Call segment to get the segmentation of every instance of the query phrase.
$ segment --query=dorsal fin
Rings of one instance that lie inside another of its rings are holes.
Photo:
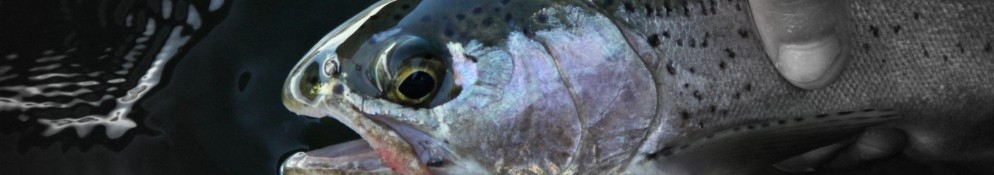
[[[849,111],[830,114],[823,114],[805,117],[789,118],[741,126],[723,130],[681,143],[666,147],[656,152],[646,155],[644,163],[651,164],[664,172],[676,174],[743,174],[750,173],[769,166],[788,157],[796,155],[854,136],[868,127],[897,118],[898,114],[890,110],[877,110],[869,109],[860,111]]]

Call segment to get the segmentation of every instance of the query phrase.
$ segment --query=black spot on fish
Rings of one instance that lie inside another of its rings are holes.
[[[691,86],[687,83],[685,83],[681,86],[683,86],[684,89],[685,87],[685,89],[690,87]]]
[[[537,14],[535,18],[538,23],[540,23],[544,24],[548,22],[548,16],[544,14]]]
[[[737,92],[733,94],[732,97],[734,100],[739,100],[741,97],[741,93],[739,92]]]
[[[748,125],[747,128],[748,129],[750,130],[755,129],[755,126],[753,125]]]
[[[818,119],[823,118],[824,118],[828,116],[828,114],[818,114],[820,115],[816,115],[815,118],[820,118]]]
[[[848,115],[854,113],[853,111],[845,111],[837,113],[839,115]]]
[[[692,68],[688,68],[688,72],[690,72],[692,74],[696,73],[696,69],[691,67]]]
[[[984,48],[984,52],[989,53],[990,53],[994,52],[994,46],[992,46],[992,42],[990,41],[989,40],[986,44],[986,46]]]
[[[477,7],[473,9],[472,12],[473,14],[478,15],[482,13],[482,7]]]
[[[778,120],[778,122],[777,123],[781,125],[785,124],[788,122],[785,120]]]
[[[747,91],[751,91],[752,90],[752,86],[751,83],[748,83],[744,85],[743,90]]]
[[[454,34],[454,30],[453,32],[452,28],[446,28],[445,30],[444,28],[443,34],[447,37],[452,37]],[[360,66],[355,66],[358,67]]]
[[[645,8],[647,15],[647,16],[651,16],[655,13],[655,9],[648,3],[644,3],[643,6]]]
[[[725,109],[721,110],[720,111],[721,115],[727,116],[729,114],[729,110],[723,110]]]
[[[901,29],[902,31],[902,26],[899,25],[897,26],[892,27],[893,32],[896,34],[900,33]]]
[[[871,46],[869,44],[865,43],[863,43],[862,46],[863,49],[866,50],[870,50]]]
[[[930,57],[930,53],[926,47],[925,47],[923,43],[921,46],[923,53],[924,57]]]
[[[797,122],[800,122],[806,120],[802,117],[797,117],[799,118],[795,118],[793,119]]]
[[[674,66],[672,62],[673,61],[669,61],[666,65],[666,68],[667,72],[671,75],[675,75],[676,73],[675,67]]]
[[[695,99],[700,100],[702,99],[702,96],[700,92],[696,90],[692,92],[692,95]]]
[[[502,9],[500,7],[496,7],[492,10],[496,13],[502,12],[501,11]]]
[[[711,113],[715,113],[717,111],[717,107],[713,105],[711,105],[710,107],[709,105],[708,111]]]
[[[869,30],[873,35],[875,37],[880,37],[880,29],[874,26],[869,26]]]
[[[624,8],[626,12],[631,13],[633,13],[635,10],[635,8],[633,4],[630,3],[632,2],[627,2],[623,3],[623,8]]]
[[[921,19],[921,13],[917,12],[913,12],[912,15],[914,19],[919,20]]]
[[[736,3],[735,6],[736,11],[742,11],[741,3]]]
[[[688,43],[691,48],[695,48],[696,46],[696,40],[692,38],[691,38]]]
[[[335,94],[343,94],[344,89],[343,85],[339,84],[337,84],[333,86],[332,91]]]
[[[739,29],[738,29],[737,33],[738,33],[740,37],[744,39],[749,37],[749,33],[748,30],[744,29],[745,28],[741,28]]]
[[[612,0],[604,0],[602,3],[603,6],[609,6],[613,4],[615,2]]]
[[[955,46],[959,49],[961,53],[965,53],[965,49],[962,44],[963,43],[957,43]]]
[[[683,12],[685,16],[686,17],[690,18],[691,16],[690,8],[689,8],[688,4],[684,4],[683,8]]]
[[[671,3],[673,1],[666,1],[663,5],[663,7],[665,10],[666,15],[670,15],[670,14],[673,10]]]
[[[654,35],[650,35],[647,39],[648,45],[649,43],[651,47],[658,47],[661,43],[659,42],[661,42],[658,35],[656,34],[652,34]]]
[[[493,19],[489,17],[485,19],[482,22],[483,26],[488,27],[492,26],[493,22]]]
[[[736,57],[736,53],[729,48],[728,48],[724,49],[724,50],[729,58],[734,58]]]
[[[691,118],[691,115],[686,111],[681,111],[679,114],[682,119],[686,120]]]
[[[719,65],[719,69],[721,70],[725,70],[727,66],[726,62],[724,61],[720,61]]]
[[[244,90],[247,86],[251,77],[251,73],[246,71],[241,74],[238,79],[238,88],[239,92],[243,92]]]
[[[682,47],[683,46],[683,42],[682,39],[677,39],[676,42],[677,46],[681,46]]]
[[[669,32],[667,31],[663,31],[662,34],[662,36],[666,38],[670,38],[671,36]]]

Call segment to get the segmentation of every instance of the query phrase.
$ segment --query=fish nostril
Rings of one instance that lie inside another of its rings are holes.
[[[316,64],[308,64],[301,72],[299,79],[297,80],[299,97],[303,102],[308,104],[313,102],[317,96],[321,79],[319,73],[319,66]]]

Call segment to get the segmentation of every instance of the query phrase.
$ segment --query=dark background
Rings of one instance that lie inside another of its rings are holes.
[[[275,174],[282,159],[296,151],[319,147],[356,138],[355,134],[330,119],[318,120],[294,115],[285,109],[281,102],[280,93],[284,79],[295,63],[324,35],[345,20],[363,9],[374,1],[328,0],[285,1],[256,0],[252,1],[232,1],[226,18],[191,48],[167,65],[163,81],[135,107],[140,128],[132,129],[124,139],[116,140],[98,137],[89,137],[73,140],[75,133],[61,133],[51,138],[18,132],[0,133],[0,174]],[[6,44],[27,43],[42,45],[46,43],[25,37],[0,36],[0,41]],[[36,12],[20,13],[5,18],[45,20],[46,9],[40,9]],[[0,30],[30,30],[47,26],[26,25],[8,21],[1,23]],[[89,135],[102,135],[101,127]],[[10,2],[0,1],[0,7]],[[46,142],[41,144],[24,142]]]

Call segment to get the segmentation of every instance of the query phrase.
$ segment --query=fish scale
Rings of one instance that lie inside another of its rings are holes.
[[[642,57],[653,71],[661,99],[671,99],[657,108],[663,118],[675,118],[686,112],[688,123],[659,123],[683,130],[690,130],[689,134],[675,136],[666,134],[673,131],[659,129],[649,139],[659,139],[657,143],[648,142],[639,151],[649,153],[658,150],[674,141],[728,127],[781,117],[865,108],[896,108],[904,117],[894,125],[907,130],[913,139],[911,155],[929,159],[986,150],[983,146],[993,141],[986,137],[991,132],[975,132],[990,122],[993,100],[994,77],[988,76],[994,69],[994,54],[983,49],[993,39],[994,17],[988,13],[994,8],[994,3],[983,1],[850,1],[852,21],[849,35],[842,36],[852,40],[847,48],[853,54],[852,59],[839,81],[822,90],[808,91],[793,87],[780,77],[761,48],[759,38],[752,25],[746,1],[622,1],[602,8],[605,13],[618,20],[636,49],[651,51],[640,51]],[[665,33],[657,45],[650,43],[661,33]],[[710,113],[709,106],[729,113]],[[703,41],[708,41],[708,46],[688,44]],[[960,139],[972,140],[965,145]],[[676,70],[665,71],[664,67]],[[963,49],[955,48],[958,43]]]

